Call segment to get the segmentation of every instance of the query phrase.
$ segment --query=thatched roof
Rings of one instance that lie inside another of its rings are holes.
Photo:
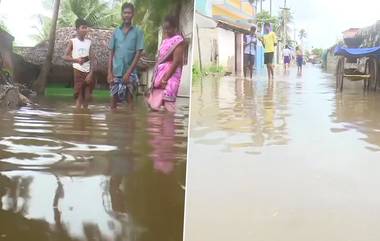
[[[109,41],[111,38],[113,30],[105,29],[90,29],[89,33],[87,37],[92,40],[92,47],[95,54],[97,58],[99,65],[99,70],[103,72],[107,72],[108,58],[109,54],[108,45]],[[56,33],[55,49],[53,57],[53,65],[65,66],[69,66],[69,64],[63,60],[63,57],[70,39],[75,37],[76,32],[75,28],[67,27],[65,28],[59,28]],[[42,65],[46,58],[48,50],[48,43],[49,42],[45,41],[32,48],[18,47],[15,51],[22,56],[28,62],[38,65]]]

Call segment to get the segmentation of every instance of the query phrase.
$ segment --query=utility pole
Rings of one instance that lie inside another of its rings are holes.
[[[287,16],[288,11],[291,11],[289,10],[291,9],[286,6],[287,0],[284,0],[284,7],[279,9],[282,9],[283,13],[283,33],[285,44],[288,40],[287,31],[287,18],[288,14]]]
[[[288,15],[287,14],[289,10],[290,12],[290,8],[287,8],[287,0],[284,0],[284,7],[279,9],[283,10],[282,11],[283,18],[282,21],[282,35],[281,33],[282,42],[284,46],[286,45],[288,41],[287,30],[287,19]],[[279,63],[279,56],[280,56],[279,52],[280,48],[279,44],[277,44],[277,63]]]
[[[270,16],[272,16],[272,0],[270,0]]]

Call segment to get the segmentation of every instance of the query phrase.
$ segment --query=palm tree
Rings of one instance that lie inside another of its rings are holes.
[[[52,21],[52,25],[50,31],[49,38],[48,51],[46,59],[44,64],[43,65],[39,75],[36,81],[34,82],[33,87],[39,95],[44,94],[44,92],[46,85],[47,79],[51,66],[51,64],[54,52],[55,38],[56,29],[59,12],[60,4],[60,0],[55,0],[54,4]]]
[[[264,23],[271,23],[274,31],[277,32],[279,31],[279,25],[280,27],[279,20],[276,16],[270,16],[270,14],[269,12],[264,10],[264,11],[261,12],[257,14],[257,23],[258,25],[262,25]]]
[[[61,17],[59,19],[59,26],[63,26],[65,27],[72,26],[76,19],[79,18],[86,20],[90,26],[95,27],[108,27],[112,25],[112,20],[113,12],[109,6],[108,2],[99,0],[63,0],[60,13]]]
[[[288,10],[282,10],[284,11],[280,11],[279,16],[280,25],[285,43],[288,39],[289,33],[291,30],[288,24],[293,22],[293,17],[292,13]]]
[[[305,30],[306,29],[301,29],[299,32],[299,38],[302,44],[303,44],[303,39],[307,38],[307,34]]]
[[[34,26],[32,27],[38,31],[38,33],[32,35],[31,37],[35,40],[39,42],[42,42],[48,39],[49,39],[49,34],[51,27],[52,22],[50,17],[49,17],[42,15],[38,15],[35,17],[37,17],[39,21],[39,25],[38,26]]]

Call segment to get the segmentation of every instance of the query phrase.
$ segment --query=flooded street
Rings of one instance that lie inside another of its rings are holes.
[[[26,107],[10,113],[0,113],[0,240],[14,241],[23,240],[35,241],[66,240],[168,241],[182,240],[186,166],[188,108],[188,99],[179,99],[177,105],[179,109],[175,116],[167,113],[157,113],[149,112],[141,100],[135,104],[134,110],[123,106],[117,113],[109,113],[108,100],[91,106],[88,112],[74,110],[74,103],[73,99],[46,98],[39,100],[39,107]]]
[[[190,142],[186,207],[185,234],[185,241],[280,241],[303,241],[307,240],[326,241],[371,241],[380,240],[378,225],[380,221],[380,196],[378,192],[380,184],[380,92],[364,94],[361,83],[350,83],[346,80],[343,93],[335,93],[335,76],[322,72],[318,67],[306,66],[303,76],[297,76],[296,69],[291,69],[290,73],[285,75],[279,70],[275,72],[275,80],[268,84],[265,71],[257,75],[254,81],[237,79],[230,77],[205,79],[194,83],[192,99]]]

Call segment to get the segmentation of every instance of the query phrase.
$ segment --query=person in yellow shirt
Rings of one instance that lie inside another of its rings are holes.
[[[273,79],[274,72],[273,67],[273,60],[275,49],[277,45],[277,38],[275,33],[271,30],[270,25],[269,23],[265,23],[264,26],[264,34],[260,39],[263,44],[264,48],[264,62],[267,66],[268,76],[268,80]]]

